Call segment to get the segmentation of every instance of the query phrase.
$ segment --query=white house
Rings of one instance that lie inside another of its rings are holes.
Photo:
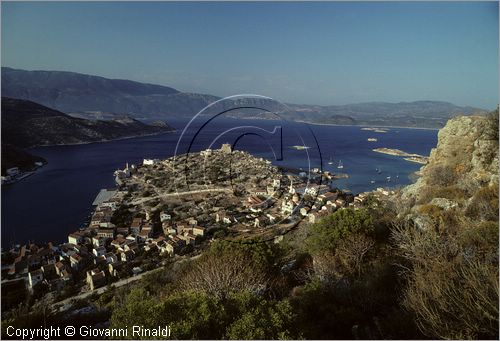
[[[29,288],[32,289],[38,283],[43,280],[43,273],[41,269],[39,269],[29,272],[28,276],[29,280]]]
[[[93,249],[93,254],[97,257],[104,256],[106,253],[106,249],[103,247],[101,246]]]
[[[166,213],[167,212],[163,212],[160,214],[160,218],[161,222],[162,222],[166,221],[171,220],[171,215]]]
[[[202,156],[210,156],[212,154],[212,150],[208,148],[208,149],[201,151],[200,154]]]
[[[8,169],[7,168],[6,173],[10,176],[14,176],[18,174],[19,174],[19,168],[17,167],[13,167]]]
[[[78,231],[73,233],[72,233],[68,235],[68,242],[75,245],[82,243],[83,239],[83,234]]]
[[[158,163],[159,161],[159,159],[143,159],[143,165],[153,165]]]
[[[284,200],[282,203],[282,213],[285,214],[292,213],[294,208],[294,203],[291,201]]]
[[[205,232],[205,228],[200,226],[195,226],[194,228],[193,226],[192,232],[195,236],[199,236],[203,237]]]

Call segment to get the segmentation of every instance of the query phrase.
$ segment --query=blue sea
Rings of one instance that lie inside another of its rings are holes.
[[[437,143],[437,130],[398,128],[389,128],[386,134],[363,130],[358,126],[343,126],[311,125],[299,123],[262,120],[243,120],[223,118],[207,123],[200,122],[169,121],[178,131],[171,133],[99,143],[65,146],[39,147],[30,150],[34,154],[44,157],[49,163],[33,175],[17,183],[2,188],[2,202],[1,231],[3,248],[30,240],[40,243],[51,241],[58,243],[66,240],[67,234],[78,229],[92,210],[91,203],[101,188],[111,188],[115,186],[113,174],[114,170],[125,167],[125,162],[139,164],[145,158],[165,158],[188,151],[199,151],[209,147],[216,148],[227,142],[235,145],[236,149],[245,150],[255,155],[269,159],[276,165],[300,168],[307,172],[313,168],[348,174],[349,178],[336,181],[337,187],[357,193],[381,187],[394,187],[406,185],[412,182],[412,174],[422,166],[399,157],[376,153],[371,150],[378,147],[394,148],[427,156]],[[377,138],[377,142],[367,142],[370,137]],[[308,148],[298,150],[292,146],[302,146]],[[337,168],[340,161],[344,169]],[[392,181],[387,181],[389,175]]]

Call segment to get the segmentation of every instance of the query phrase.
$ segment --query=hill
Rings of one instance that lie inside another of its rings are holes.
[[[207,105],[221,98],[212,95],[181,92],[171,87],[143,83],[126,80],[109,79],[102,77],[69,72],[53,71],[28,71],[2,67],[2,90],[4,96],[30,100],[69,114],[79,114],[89,112],[103,112],[129,115],[137,119],[165,119],[182,116],[191,117]],[[374,102],[328,106],[287,104],[289,111],[278,111],[279,115],[286,119],[324,124],[371,125],[441,128],[447,120],[459,114],[467,115],[484,110],[478,108],[457,106],[448,102],[434,101],[415,101],[398,103]],[[244,102],[257,107],[265,105],[272,110],[279,109],[269,105],[268,101],[254,97]],[[255,113],[245,115],[255,119]]]
[[[189,114],[202,108],[207,104],[216,99],[216,97],[207,95],[183,93],[169,87],[136,82],[127,80],[108,79],[101,77],[70,72],[54,71],[27,71],[2,67],[2,88],[3,96],[30,100],[66,113],[93,111],[111,112],[122,114],[131,114],[136,118],[160,118],[173,117],[170,115],[184,115]]]
[[[35,167],[35,162],[46,163],[46,160],[38,156],[33,155],[21,149],[9,144],[2,143],[1,148],[1,174],[4,175],[6,174],[6,170],[12,167],[18,167],[21,171],[25,172],[33,170]]]
[[[45,145],[72,144],[103,141],[170,131],[174,130],[164,122],[158,122],[153,125],[149,125],[127,117],[122,117],[110,120],[89,120],[73,117],[31,101],[2,97],[1,102],[2,108],[1,112],[2,152],[2,175],[9,167],[18,167],[23,171],[28,171],[35,168],[35,162],[45,162],[45,160],[26,151],[21,149],[31,147]]]
[[[54,110],[31,101],[2,97],[2,143],[6,143],[21,147],[28,147],[44,145],[72,144],[103,141],[107,140],[172,131],[170,126],[149,125],[133,119],[127,118],[105,121],[97,120],[93,121],[72,117],[61,112]]]

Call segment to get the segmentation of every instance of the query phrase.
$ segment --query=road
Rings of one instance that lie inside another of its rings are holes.
[[[79,294],[54,303],[54,305],[61,305],[60,310],[61,312],[67,309],[71,302],[71,301],[76,300],[84,299],[89,296],[93,294],[99,295],[103,293],[108,290],[108,286],[104,286],[96,289],[92,291],[88,291],[84,293]],[[118,281],[112,284],[112,288],[117,288],[134,282],[140,279],[145,275],[151,273],[155,271],[159,271],[159,268],[152,270],[139,274],[135,276],[126,278]]]
[[[153,200],[159,198],[165,198],[196,194],[205,193],[225,192],[229,193],[233,193],[233,189],[231,188],[215,188],[211,189],[202,189],[182,192],[178,192],[168,193],[157,195],[155,196],[136,199],[130,203],[133,205],[136,205],[144,203],[148,201]]]
[[[60,306],[59,310],[62,311],[66,310],[71,307],[71,301],[76,300],[84,299],[89,296],[95,294],[100,295],[108,290],[108,286],[104,286],[96,289],[92,291],[88,291],[65,299],[54,303],[54,305]],[[130,277],[120,280],[112,284],[112,288],[116,288],[130,284],[139,280],[145,275],[158,271],[165,270],[164,266]],[[175,261],[175,263],[180,263],[184,262],[188,260],[192,260],[197,259],[202,254],[191,257],[182,256],[182,258]]]

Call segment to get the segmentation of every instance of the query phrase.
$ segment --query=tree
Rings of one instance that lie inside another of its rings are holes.
[[[241,244],[226,242],[218,242],[213,245],[210,251],[194,262],[191,267],[180,280],[181,287],[207,293],[215,297],[223,298],[232,292],[249,291],[253,293],[260,293],[265,292],[270,282],[268,257],[272,257],[267,252],[266,248],[246,246]]]
[[[226,328],[225,338],[230,339],[244,339],[248,340],[253,339],[285,339],[292,338],[293,331],[292,331],[295,315],[291,305],[288,300],[278,301],[264,299],[246,292],[234,294],[230,297],[229,308],[230,312],[233,307],[236,319]]]
[[[351,209],[342,209],[324,218],[312,226],[309,237],[307,239],[306,243],[308,248],[313,254],[315,253],[334,250],[342,239],[347,238],[352,235],[360,233],[368,235],[372,234],[374,231],[374,223],[372,217],[366,209],[355,210]]]
[[[361,268],[365,255],[371,250],[375,243],[373,239],[362,234],[354,235],[342,240],[340,244],[337,248],[335,252],[336,256],[339,257],[340,261],[346,270],[350,273],[357,272],[358,276],[361,274]]]

